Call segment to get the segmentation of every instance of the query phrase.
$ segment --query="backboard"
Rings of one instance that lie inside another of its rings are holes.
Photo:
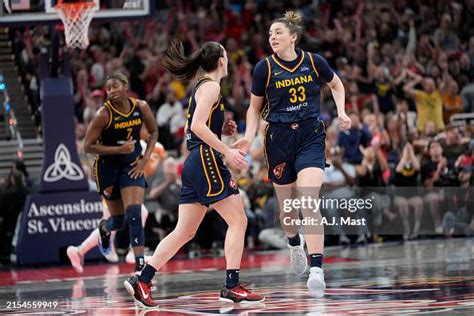
[[[56,0],[0,0],[0,26],[13,26],[44,24],[60,22],[60,19],[54,8],[57,2]],[[86,1],[93,1],[99,9],[95,13],[93,17],[93,21],[108,21],[134,19],[148,16],[152,13],[153,0],[83,0]],[[62,2],[71,2],[65,0]],[[81,0],[72,1],[77,2]]]

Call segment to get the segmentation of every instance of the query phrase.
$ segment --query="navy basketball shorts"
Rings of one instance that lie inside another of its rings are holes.
[[[205,206],[212,204],[224,199],[233,194],[239,194],[237,183],[232,177],[230,172],[224,164],[220,154],[207,145],[203,144],[191,151],[183,166],[182,179],[182,188],[179,201],[179,204],[184,204],[199,203]]]
[[[265,155],[267,162],[268,170],[268,174],[273,183],[282,185],[292,183],[296,181],[298,172],[306,168],[313,167],[324,169],[327,166],[325,156],[325,141],[326,133],[324,123],[318,119],[309,119],[304,121],[292,123],[270,123],[267,127],[265,135]]]
[[[135,167],[130,165],[131,161],[120,161],[113,159],[101,157],[95,158],[94,171],[98,193],[107,200],[116,200],[121,199],[121,189],[130,186],[137,186],[145,188],[146,184],[144,176],[134,179],[129,176],[128,172]]]

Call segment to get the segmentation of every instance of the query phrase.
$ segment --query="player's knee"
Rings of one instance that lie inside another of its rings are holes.
[[[125,225],[125,218],[124,214],[120,214],[122,215],[113,215],[111,216],[109,221],[107,221],[106,226],[107,224],[107,228],[109,231],[122,230]]]
[[[235,224],[236,225],[242,229],[244,230],[246,229],[248,224],[248,220],[246,215],[244,211],[242,211],[242,212],[238,214],[234,220]]]
[[[127,221],[129,225],[130,235],[130,240],[132,247],[143,246],[144,244],[144,232],[141,220],[141,205],[129,205],[126,210],[127,217]]]

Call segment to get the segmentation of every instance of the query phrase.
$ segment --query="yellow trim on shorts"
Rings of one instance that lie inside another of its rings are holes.
[[[217,174],[219,178],[219,180],[221,184],[221,190],[217,193],[208,196],[216,196],[222,193],[224,189],[224,182],[220,173],[215,157],[214,153],[212,148],[210,148],[210,150],[213,160]]]
[[[100,194],[101,191],[99,182],[98,169],[98,165],[99,157],[100,156],[96,155],[94,163],[94,169],[95,181],[97,188],[97,190]]]
[[[210,193],[212,188],[210,179],[208,174],[207,171],[205,163],[205,159],[203,153],[203,145],[200,145],[200,153],[201,161],[203,168],[203,169],[205,173],[206,179],[208,183],[208,191],[207,196],[211,196],[209,195]]]
[[[264,157],[267,167],[268,170],[270,167],[269,163],[266,149],[266,145],[267,133],[269,128],[269,124],[265,127],[264,138],[264,147],[263,145],[264,153]]]
[[[209,176],[208,171],[206,165],[206,160],[203,154],[203,146],[205,145],[200,145],[200,151],[201,161],[205,174],[208,185],[208,191],[206,195],[207,197],[211,197],[216,196],[222,193],[224,189],[224,183],[222,177],[218,168],[212,148],[209,147],[214,164],[214,167],[216,170],[217,175],[221,184],[221,190],[216,193],[212,193],[212,181],[210,177]]]

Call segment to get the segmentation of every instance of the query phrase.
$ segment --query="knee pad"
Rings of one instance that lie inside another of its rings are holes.
[[[129,225],[130,241],[132,247],[144,246],[144,232],[141,220],[141,205],[131,205],[126,208],[127,221]]]
[[[123,229],[123,228],[125,225],[125,217],[122,213],[121,215],[114,215],[109,218],[106,223],[106,226],[107,230],[112,231]]]

